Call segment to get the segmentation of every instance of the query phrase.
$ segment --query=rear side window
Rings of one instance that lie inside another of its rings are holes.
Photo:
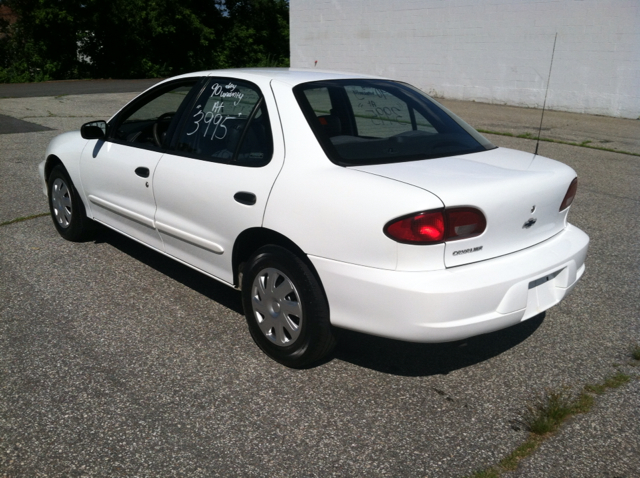
[[[268,163],[272,157],[273,145],[268,113],[261,93],[258,87],[250,83],[236,80],[219,78],[211,80],[187,114],[176,143],[176,149],[189,156],[212,161],[229,163],[246,166],[262,166]]]
[[[427,159],[480,152],[495,147],[472,128],[443,107],[418,90],[405,84],[386,80],[331,80],[302,84],[294,88],[294,93],[309,124],[329,158],[334,162],[345,166],[388,163]]]
[[[305,91],[305,95],[308,101],[316,116],[330,115],[331,111],[331,100],[329,96],[329,92],[328,88],[325,87],[321,88],[310,88]]]

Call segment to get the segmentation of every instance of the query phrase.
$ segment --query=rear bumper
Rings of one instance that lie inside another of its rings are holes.
[[[383,270],[354,265],[311,256],[310,259],[318,271],[327,295],[331,312],[331,323],[337,326],[380,336],[414,342],[442,342],[458,340],[508,327],[538,314],[560,302],[571,290],[582,275],[589,241],[588,235],[569,224],[563,231],[545,242],[521,251],[486,261],[437,271],[411,272]]]

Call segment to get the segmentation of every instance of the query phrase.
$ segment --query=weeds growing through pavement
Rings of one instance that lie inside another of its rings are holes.
[[[533,454],[536,449],[549,437],[553,435],[566,420],[572,416],[589,412],[594,405],[594,395],[599,395],[610,389],[618,388],[631,380],[631,376],[618,372],[603,381],[602,383],[585,385],[582,391],[575,397],[568,389],[554,390],[548,390],[536,400],[528,405],[522,415],[520,420],[530,433],[526,441],[504,458],[496,465],[483,470],[478,470],[468,478],[498,478],[505,472],[516,470],[520,461]],[[640,361],[640,344],[633,349],[633,357],[638,356]]]
[[[11,224],[28,220],[32,219],[49,215],[48,211],[47,213],[44,213],[21,217],[11,220],[0,223],[0,226],[5,226]]]
[[[568,390],[563,390],[557,391],[549,390],[533,404],[528,405],[522,417],[522,422],[527,428],[531,432],[538,435],[542,435],[556,431],[559,426],[566,418],[574,413],[574,402]]]

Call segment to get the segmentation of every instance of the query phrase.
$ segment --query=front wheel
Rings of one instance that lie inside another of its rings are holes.
[[[90,239],[95,231],[95,223],[87,217],[84,206],[76,190],[65,169],[62,165],[57,165],[53,169],[48,179],[48,195],[50,212],[55,226],[59,234],[67,240],[77,242]]]
[[[242,281],[242,297],[245,314],[250,332],[255,342],[265,353],[278,362],[293,368],[305,367],[327,355],[336,346],[329,318],[329,307],[323,290],[314,274],[302,260],[285,249],[277,246],[267,246],[257,251],[247,264],[243,272]]]

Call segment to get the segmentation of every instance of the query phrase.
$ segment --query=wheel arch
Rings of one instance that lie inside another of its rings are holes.
[[[52,170],[58,165],[62,165],[66,170],[67,168],[59,157],[54,154],[50,154],[46,159],[44,169],[44,178],[45,182],[47,182]]]
[[[307,265],[318,281],[326,298],[326,293],[319,275],[313,264],[309,259],[306,253],[295,243],[287,237],[271,229],[260,227],[254,227],[243,231],[237,238],[234,244],[232,255],[232,261],[234,285],[239,288],[241,284],[240,277],[243,265],[259,248],[269,245],[280,246],[295,255]]]
[[[47,194],[46,190],[51,173],[55,167],[59,165],[65,170],[78,194],[87,214],[91,218],[92,216],[91,205],[86,197],[80,176],[79,163],[67,160],[63,161],[60,156],[54,153],[50,153],[46,158],[44,164],[43,173],[44,187],[45,194]]]

